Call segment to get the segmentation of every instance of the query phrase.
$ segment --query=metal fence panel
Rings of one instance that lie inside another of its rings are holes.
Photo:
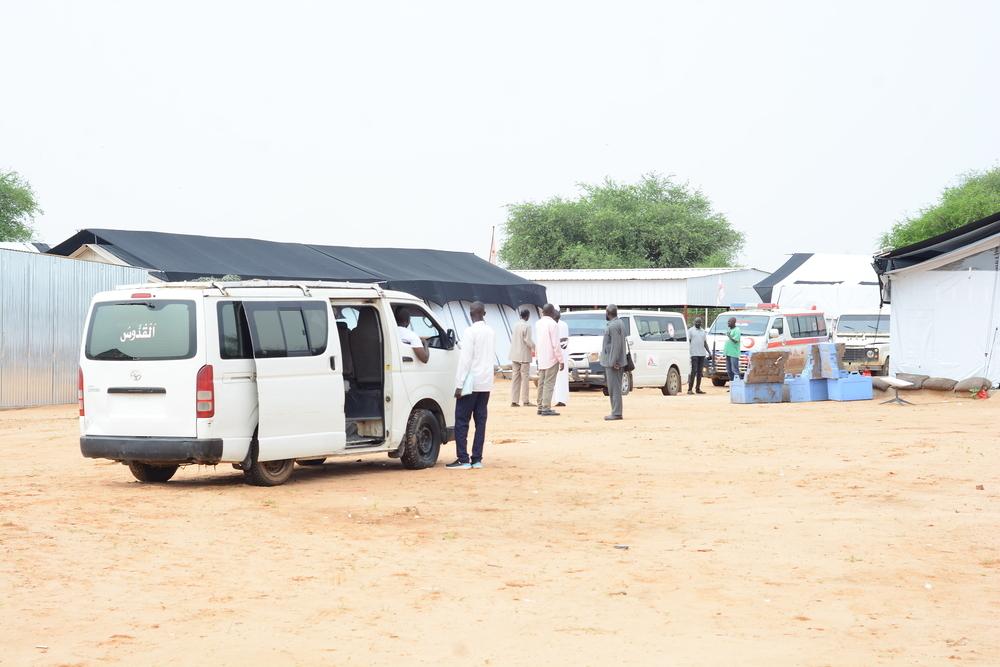
[[[114,288],[119,285],[146,282],[149,274],[141,269],[67,259],[62,257],[0,249],[0,408],[20,407],[75,402],[79,350],[84,323],[90,301],[96,293]]]

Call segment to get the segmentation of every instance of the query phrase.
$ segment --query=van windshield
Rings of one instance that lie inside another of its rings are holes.
[[[889,335],[890,315],[842,315],[839,319],[837,325],[837,334],[880,334]]]
[[[741,331],[741,335],[764,335],[771,317],[764,315],[742,315],[738,313],[723,313],[717,317],[710,331],[713,334],[725,334],[728,330],[728,321],[730,317],[735,317],[737,321],[737,326]]]
[[[196,349],[195,334],[195,305],[193,301],[166,300],[99,302],[94,309],[88,329],[85,351],[87,359],[117,361],[186,359],[193,357]]]
[[[588,314],[566,314],[561,316],[561,320],[567,323],[569,330],[570,336],[603,336],[607,325],[606,316],[602,313],[590,313]]]

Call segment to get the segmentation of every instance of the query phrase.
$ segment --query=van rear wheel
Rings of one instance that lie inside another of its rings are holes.
[[[128,466],[130,471],[137,480],[142,482],[159,483],[166,482],[172,478],[178,469],[179,465],[156,465],[133,461],[129,461]]]
[[[268,487],[284,484],[291,476],[294,466],[294,460],[288,458],[287,460],[265,461],[267,462],[254,461],[250,467],[244,471],[245,482],[251,485]]]
[[[404,467],[411,469],[421,469],[434,466],[438,458],[442,440],[440,424],[433,413],[425,409],[415,409],[411,414],[406,427],[403,452],[400,459]]]

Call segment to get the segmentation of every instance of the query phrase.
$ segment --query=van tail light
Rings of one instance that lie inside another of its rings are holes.
[[[214,417],[214,378],[213,367],[210,365],[203,365],[198,372],[196,384],[196,418],[209,418]]]
[[[78,369],[78,400],[79,416],[85,416],[84,389],[84,379],[82,369]]]

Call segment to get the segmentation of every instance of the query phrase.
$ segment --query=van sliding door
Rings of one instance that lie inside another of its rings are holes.
[[[330,306],[325,299],[295,299],[291,300],[244,301],[255,361],[258,399],[258,461],[264,461],[325,456],[343,449],[346,441],[344,407],[343,362],[336,327],[331,327]]]

